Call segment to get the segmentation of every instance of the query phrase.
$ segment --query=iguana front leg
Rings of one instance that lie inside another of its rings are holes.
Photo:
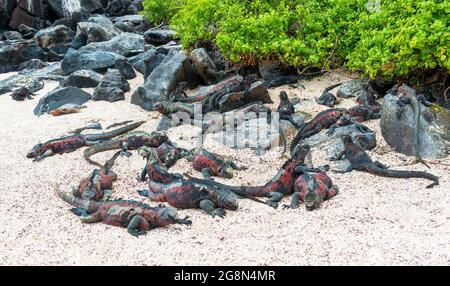
[[[203,168],[201,172],[204,179],[207,180],[213,180],[213,178],[211,178],[211,169],[209,168]]]
[[[224,209],[220,208],[216,208],[216,205],[210,200],[206,199],[200,201],[199,206],[202,210],[209,214],[213,217],[218,216],[222,218],[226,215],[226,213]]]
[[[291,203],[289,205],[285,204],[284,203],[283,208],[284,210],[289,209],[293,209],[298,208],[298,207],[300,200],[300,193],[296,192],[292,194],[291,199]]]
[[[102,221],[102,217],[101,212],[98,211],[94,213],[89,215],[80,217],[80,221],[84,223],[95,223],[100,222]]]
[[[53,155],[54,155],[53,151],[49,149],[50,150],[46,150],[42,155],[36,157],[33,161],[34,162],[38,162],[42,160],[47,157],[49,157]]]
[[[266,202],[267,202],[267,204],[275,208],[279,207],[278,206],[278,202],[283,198],[283,194],[278,192],[270,192],[266,194],[267,199],[268,198]]]
[[[122,156],[129,157],[133,155],[128,151],[128,146],[130,145],[126,142],[125,142],[123,143],[122,144],[120,154]]]
[[[129,233],[134,236],[137,237],[141,235],[146,235],[148,230],[150,229],[150,226],[148,222],[142,217],[138,215],[137,215],[132,218],[132,219],[128,225],[127,229],[128,233]]]
[[[147,165],[145,165],[145,166],[141,172],[141,173],[137,178],[137,180],[142,182],[146,181],[147,175]]]
[[[149,198],[151,201],[156,202],[165,202],[167,201],[165,197],[164,193],[155,193],[145,189],[143,190],[138,190],[137,193],[142,196]]]
[[[318,123],[315,128],[306,132],[301,136],[300,141],[304,139],[309,137],[318,133],[322,130],[323,126],[321,123]]]

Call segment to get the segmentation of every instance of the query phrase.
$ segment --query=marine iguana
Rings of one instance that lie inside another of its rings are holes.
[[[184,98],[179,98],[175,101],[187,103],[192,103],[199,102],[217,93],[219,93],[225,89],[226,87],[235,86],[239,85],[243,80],[244,79],[240,76],[236,76],[229,78],[222,81],[215,85],[207,92],[200,94],[196,96],[191,96]]]
[[[190,104],[180,102],[162,101],[160,102],[155,102],[154,106],[155,111],[157,111],[161,114],[167,116],[180,112],[181,112],[185,113],[189,115],[189,118],[193,119],[194,117],[194,106]]]
[[[163,227],[172,224],[178,224],[191,225],[192,223],[186,216],[183,220],[178,217],[177,210],[171,207],[151,207],[148,205],[140,202],[128,200],[96,201],[78,198],[75,197],[71,194],[65,193],[60,190],[57,184],[54,188],[55,194],[66,202],[75,207],[72,212],[80,216],[81,223],[94,223],[101,222],[115,226],[126,227],[128,232],[134,236],[144,235],[150,230],[159,227]]]
[[[421,158],[420,153],[420,143],[418,131],[420,119],[421,111],[421,103],[426,106],[430,106],[432,104],[427,101],[423,95],[416,96],[410,88],[401,85],[398,89],[399,96],[397,102],[398,107],[397,114],[397,118],[400,120],[406,109],[406,105],[410,104],[413,110],[414,116],[414,123],[412,132],[413,148],[413,153],[415,157],[415,161],[412,163],[421,163],[430,168],[428,164]]]
[[[381,117],[381,106],[371,105],[373,106],[357,105],[349,109],[339,108],[332,108],[319,113],[310,121],[303,126],[298,132],[291,143],[290,150],[292,153],[297,144],[302,141],[302,140],[318,133],[323,129],[329,128],[328,135],[332,134],[334,132],[335,128],[357,123],[372,119],[376,119]]]
[[[333,108],[321,112],[316,115],[312,120],[307,123],[301,128],[300,128],[298,132],[294,138],[291,144],[290,149],[291,154],[293,153],[295,148],[303,139],[311,136],[318,133],[323,129],[329,128],[329,127],[337,122],[346,111],[346,109],[342,108]]]
[[[240,92],[244,91],[244,97],[247,97],[251,84],[257,80],[256,75],[249,75],[241,81],[235,82],[230,82],[226,84],[224,88],[214,93],[209,95],[202,100],[202,110],[203,114],[220,109],[219,102],[222,97],[228,94],[236,92]]]
[[[225,209],[230,210],[238,210],[238,198],[236,194],[230,190],[207,187],[205,184],[197,184],[190,180],[180,179],[169,184],[163,184],[151,181],[149,181],[149,190],[139,190],[138,193],[143,196],[148,197],[151,201],[158,202],[167,202],[173,207],[186,209],[187,208],[200,208],[213,217],[218,216],[223,218],[226,214]]]
[[[436,185],[439,185],[438,177],[428,173],[420,171],[409,171],[391,170],[381,163],[377,161],[374,162],[365,151],[359,146],[352,142],[351,136],[343,136],[342,139],[344,143],[345,147],[344,151],[340,154],[337,154],[336,158],[340,159],[344,158],[349,161],[350,165],[345,169],[336,171],[342,173],[349,172],[353,170],[357,170],[367,172],[378,176],[398,178],[422,178],[427,179],[434,182],[425,188],[430,188]]]
[[[304,161],[310,150],[309,145],[303,145],[296,149],[293,155],[286,161],[278,172],[272,179],[262,186],[242,186],[239,191],[244,191],[248,194],[255,197],[264,197],[268,198],[266,203],[275,208],[278,206],[278,202],[283,198],[283,196],[291,194],[293,191],[293,187],[297,172],[298,173],[305,172]],[[233,192],[239,187],[230,187]]]
[[[100,141],[113,138],[137,128],[138,127],[145,123],[145,121],[140,121],[109,132],[102,133],[96,134],[75,134],[56,139],[51,140],[44,143],[40,143],[35,145],[27,154],[27,158],[34,158],[33,162],[34,161],[39,161],[47,157],[52,156],[56,154],[62,154],[72,152],[82,147],[96,144]],[[102,167],[102,165],[98,164],[96,165]]]
[[[316,102],[319,104],[327,106],[332,107],[337,103],[338,103],[338,99],[331,93],[329,92],[333,89],[341,85],[343,83],[337,83],[339,84],[335,84],[328,87],[323,91],[320,97],[316,99]]]
[[[241,167],[237,165],[232,161],[226,159],[218,154],[212,153],[202,148],[195,148],[190,151],[186,157],[187,160],[193,163],[193,168],[198,171],[201,171],[204,178],[207,179],[211,179],[210,175],[211,176],[216,176],[226,178],[232,178],[234,174],[234,170],[245,170],[247,167]]]
[[[278,107],[277,108],[277,112],[279,113],[280,119],[289,121],[291,124],[297,128],[301,128],[300,127],[296,121],[292,118],[292,114],[294,114],[295,110],[293,105],[289,99],[287,94],[285,91],[281,91],[279,95],[280,103]]]
[[[155,149],[157,153],[158,159],[163,163],[165,167],[169,168],[176,164],[176,162],[180,159],[185,157],[189,154],[189,150],[183,148],[177,147],[175,147],[169,140],[156,147]]]
[[[331,178],[326,174],[326,170],[318,170],[315,172],[303,172],[296,180],[294,184],[294,192],[291,197],[291,203],[288,205],[283,205],[283,209],[293,208],[297,208],[300,201],[304,202],[307,211],[311,211],[317,208],[319,208],[323,201],[329,199],[333,197],[338,193],[338,189],[332,182]]]
[[[149,133],[141,131],[136,132],[131,132],[113,140],[104,141],[91,146],[84,150],[84,156],[85,160],[94,165],[102,167],[101,165],[89,158],[94,155],[101,152],[120,149],[121,151],[121,155],[129,157],[132,154],[127,150],[136,150],[142,146],[157,147],[163,143],[168,141],[168,137],[163,134],[155,132]]]
[[[183,178],[182,175],[168,172],[166,167],[163,164],[159,158],[158,154],[155,148],[152,148],[147,146],[143,146],[138,149],[138,153],[145,159],[147,159],[147,162],[138,179],[141,181],[146,181],[147,176],[150,181],[167,184]]]
[[[264,86],[267,88],[273,88],[288,84],[296,84],[300,78],[298,75],[282,75],[278,77],[264,82]]]
[[[111,198],[112,192],[112,188],[113,182],[117,180],[117,174],[111,170],[117,158],[120,154],[120,151],[114,154],[111,159],[109,159],[101,169],[95,169],[91,174],[91,175],[81,181],[78,187],[73,187],[72,194],[76,197],[89,200],[107,200]]]
[[[169,94],[168,99],[173,102],[183,99],[187,98],[187,96],[185,90],[187,89],[189,85],[189,83],[185,82],[180,82],[176,88]]]

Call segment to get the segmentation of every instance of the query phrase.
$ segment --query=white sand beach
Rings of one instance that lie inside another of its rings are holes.
[[[189,215],[193,222],[192,226],[173,225],[153,230],[146,235],[138,238],[129,235],[125,229],[102,224],[83,224],[70,210],[70,206],[53,194],[53,186],[56,182],[66,192],[94,169],[82,157],[83,149],[67,154],[54,156],[37,163],[26,158],[26,153],[33,145],[65,134],[69,131],[97,120],[105,127],[113,123],[128,120],[146,120],[139,130],[154,131],[161,117],[158,113],[145,111],[138,106],[130,104],[131,93],[144,81],[139,75],[129,82],[133,90],[126,95],[126,100],[114,103],[89,101],[80,113],[56,117],[49,115],[37,117],[32,112],[40,98],[57,86],[56,82],[46,81],[45,86],[33,100],[15,101],[7,94],[0,96],[0,265],[343,265],[450,265],[450,158],[435,161],[430,170],[420,164],[405,166],[414,159],[393,151],[384,141],[380,133],[379,119],[364,123],[377,132],[377,147],[369,153],[374,160],[379,160],[394,169],[428,171],[440,178],[440,185],[431,189],[424,188],[430,182],[422,179],[398,179],[379,177],[356,171],[346,174],[328,173],[340,190],[337,196],[323,203],[319,209],[308,213],[303,206],[293,210],[274,209],[248,200],[241,200],[239,211],[228,211],[225,218],[213,218],[198,210],[179,210],[181,216]],[[214,140],[206,140],[205,148],[223,155],[248,168],[229,180],[215,179],[228,184],[262,185],[278,171],[286,158],[280,158],[282,148],[277,147],[259,157],[250,149],[235,150],[219,145]],[[113,168],[119,177],[114,186],[114,197],[134,199],[156,205],[137,194],[135,190],[145,188],[146,184],[135,180],[145,161],[134,151],[130,158],[120,157]],[[295,89],[285,86],[269,90],[275,102],[280,90],[286,90],[290,96],[301,98],[302,110],[313,115],[327,107],[316,104],[314,100],[324,88],[346,78],[346,73],[339,71],[308,81],[301,81],[305,88]],[[193,127],[181,126],[169,130],[168,134],[171,140],[183,147],[194,147],[193,137],[199,130]],[[186,160],[180,160],[174,168],[174,172],[186,172],[199,177]],[[326,163],[323,152],[313,151],[313,161],[315,165]],[[98,162],[104,161],[113,153],[109,152],[94,156]],[[349,107],[355,104],[353,99],[344,100],[339,106]],[[2,80],[14,73],[0,74]],[[284,198],[281,204],[289,203],[290,198]]]

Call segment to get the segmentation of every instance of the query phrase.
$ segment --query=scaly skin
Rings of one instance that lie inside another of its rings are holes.
[[[422,178],[427,179],[434,182],[426,187],[430,188],[436,185],[439,185],[438,177],[428,173],[419,171],[408,171],[390,170],[384,165],[379,162],[373,162],[369,156],[361,147],[356,144],[352,142],[351,137],[347,136],[342,138],[345,146],[345,149],[343,153],[336,156],[338,159],[343,157],[350,162],[350,166],[345,170],[341,170],[338,172],[349,172],[353,170],[357,170],[367,172],[374,175],[386,177],[401,178]]]
[[[166,135],[154,132],[150,134],[145,132],[141,132],[137,133],[131,133],[116,139],[112,140],[105,141],[94,145],[84,150],[84,158],[90,163],[97,166],[101,166],[100,164],[89,158],[95,154],[111,150],[116,150],[121,149],[122,151],[121,155],[125,156],[129,156],[132,154],[127,151],[130,150],[136,150],[142,146],[157,147],[163,143],[168,141],[168,137]]]
[[[190,180],[180,179],[169,184],[162,184],[155,182],[149,181],[149,190],[139,190],[138,193],[143,196],[148,197],[151,201],[158,202],[167,202],[173,207],[186,209],[187,208],[200,208],[212,216],[218,216],[223,217],[225,214],[225,209],[230,210],[238,210],[238,198],[235,193],[229,190],[209,187],[203,184],[198,184]]]
[[[163,115],[168,116],[175,113],[182,112],[188,114],[190,118],[194,118],[194,108],[192,105],[180,102],[161,101],[154,104],[154,109]]]
[[[117,174],[110,169],[113,167],[115,161],[120,154],[120,152],[116,152],[111,159],[106,162],[104,166],[100,169],[96,169],[92,172],[90,176],[82,180],[77,188],[73,188],[72,194],[76,197],[89,200],[105,200],[109,199],[112,193],[113,182],[117,180]]]
[[[139,178],[140,181],[145,181],[147,177],[151,181],[157,182],[159,183],[168,184],[182,178],[182,176],[178,174],[174,174],[167,171],[167,169],[159,158],[158,153],[155,148],[144,146],[138,149],[138,153],[142,156],[147,159],[146,165],[141,174]]]
[[[251,187],[245,186],[243,187],[244,191],[250,195],[257,197],[268,197],[267,203],[276,208],[278,206],[278,202],[286,195],[290,195],[293,191],[293,187],[296,176],[296,171],[293,170],[299,165],[303,165],[306,157],[311,149],[306,145],[296,149],[296,150],[292,157],[287,160],[277,174],[269,181],[265,185],[261,186],[249,186]]]
[[[168,140],[168,141],[163,143],[155,149],[157,153],[158,159],[163,163],[165,167],[169,168],[176,164],[177,161],[182,158],[186,157],[189,153],[189,151],[183,148],[176,147]]]
[[[210,176],[216,176],[226,178],[232,178],[234,175],[234,170],[243,170],[247,168],[237,166],[234,162],[227,160],[221,156],[217,154],[212,153],[202,148],[197,148],[192,150],[186,158],[189,161],[193,163],[193,168],[198,171],[201,171],[205,179],[211,179]]]
[[[251,75],[242,80],[230,81],[224,86],[224,88],[206,97],[202,101],[202,110],[203,114],[213,111],[217,110],[220,108],[218,103],[222,97],[228,94],[236,92],[240,92],[244,91],[247,94],[250,87],[253,82],[256,81],[256,76]]]
[[[310,121],[303,126],[298,132],[294,138],[291,144],[290,148],[291,154],[293,153],[295,148],[303,139],[311,136],[318,133],[323,129],[329,128],[329,127],[337,122],[346,111],[346,109],[340,108],[336,108],[334,109],[330,109],[323,111],[318,114]]]
[[[331,107],[333,107],[338,101],[336,97],[331,93],[329,92],[333,89],[341,85],[343,83],[337,83],[339,84],[335,84],[328,87],[323,91],[321,95],[316,101],[318,104],[325,105]]]
[[[412,138],[413,142],[414,148],[413,152],[415,157],[415,162],[420,162],[429,168],[430,168],[420,156],[420,144],[418,132],[419,125],[421,112],[421,106],[419,100],[419,96],[416,97],[415,94],[412,94],[410,89],[403,86],[398,87],[398,94],[400,94],[399,99],[398,97],[397,105],[399,105],[399,109],[397,112],[397,118],[400,119],[404,112],[406,104],[410,104],[413,110],[414,116],[414,122]],[[426,105],[427,105],[427,101],[420,97],[420,101]]]
[[[265,82],[264,85],[267,88],[272,88],[277,87],[288,84],[294,84],[298,83],[299,77],[300,76],[294,75],[283,75],[279,77]]]
[[[184,98],[178,98],[177,102],[192,103],[199,102],[209,97],[222,90],[227,86],[234,86],[239,84],[243,81],[241,76],[235,76],[230,78],[229,78],[222,81],[215,85],[213,89],[212,89],[208,92],[199,96],[188,97]]]
[[[103,133],[95,134],[88,134],[84,135],[80,134],[76,134],[56,139],[51,140],[45,143],[40,143],[35,145],[32,150],[27,153],[27,158],[34,158],[34,161],[39,161],[47,157],[52,156],[56,154],[62,154],[72,152],[82,147],[92,145],[102,140],[113,138],[130,131],[142,125],[146,121],[140,121],[142,122],[137,122],[112,131]],[[103,165],[97,165],[101,167]]]
[[[180,82],[176,88],[176,89],[171,92],[168,98],[172,102],[179,101],[179,100],[187,98],[187,96],[185,91],[188,87],[190,85],[186,82]]]
[[[71,210],[76,214],[81,216],[80,219],[82,223],[92,223],[101,222],[115,226],[126,227],[129,233],[134,236],[145,235],[151,229],[159,227],[163,227],[172,224],[183,224],[190,225],[192,222],[186,218],[182,219],[179,218],[176,209],[168,207],[159,207],[153,208],[146,204],[135,201],[125,200],[103,201],[103,202],[88,200],[74,197],[72,194],[63,193],[56,184],[55,189],[55,194],[66,202],[76,208]]]
[[[253,196],[247,193],[242,186],[230,186],[216,182],[216,181],[201,179],[193,177],[189,175],[186,175],[190,181],[196,184],[202,185],[209,189],[217,189],[221,190],[225,189],[225,191],[231,191],[237,195],[242,198],[246,198],[256,202],[272,206],[272,205]]]
[[[299,176],[296,180],[294,184],[294,192],[291,197],[291,201],[290,205],[286,205],[282,206],[286,209],[289,208],[297,208],[300,201],[305,203],[306,210],[311,211],[320,207],[320,206],[324,200],[327,200],[335,196],[339,191],[337,187],[333,185],[332,181],[327,174],[323,171],[311,173],[312,172],[305,172]]]

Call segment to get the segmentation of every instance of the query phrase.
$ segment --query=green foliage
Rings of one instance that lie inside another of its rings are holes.
[[[165,23],[169,23],[171,18],[173,17],[175,13],[181,9],[184,5],[186,1],[184,0],[144,0],[143,3],[144,11],[143,9],[142,14],[150,21],[155,24]]]
[[[382,75],[389,77],[406,75],[421,70],[439,67],[446,69],[450,68],[449,41],[450,1],[442,0],[382,0],[379,11],[368,11],[368,2],[376,0],[202,0],[145,0],[145,15],[154,22],[166,21],[176,28],[184,47],[189,48],[206,43],[216,44],[231,61],[244,61],[251,63],[268,59],[275,59],[289,65],[297,66],[326,68],[336,66],[345,65],[355,70],[361,70],[371,77]]]

